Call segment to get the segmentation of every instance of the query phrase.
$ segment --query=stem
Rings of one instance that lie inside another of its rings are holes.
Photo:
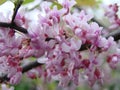
[[[13,23],[15,18],[18,11],[18,10],[22,4],[23,2],[23,0],[17,0],[17,2],[15,2],[15,6],[13,15],[11,23]]]

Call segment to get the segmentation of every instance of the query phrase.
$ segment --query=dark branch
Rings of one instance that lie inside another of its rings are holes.
[[[32,69],[33,68],[43,65],[43,64],[38,63],[37,61],[32,61],[34,62],[31,62],[23,66],[22,67],[22,73],[24,73]],[[9,81],[10,77],[9,79],[6,74],[1,76],[0,77],[0,82],[4,82]]]
[[[16,25],[15,23],[12,23],[10,28],[12,28],[16,30],[25,34],[29,33],[28,32],[27,29],[24,28]]]
[[[20,8],[21,4],[22,6],[23,0],[17,0],[15,3],[14,13],[13,14],[12,18],[11,23],[6,23],[8,22],[4,23],[6,22],[0,22],[0,27],[10,28],[15,29],[15,30],[23,33],[26,34],[28,33],[26,29],[17,25],[16,24],[14,21],[19,8]]]
[[[120,30],[116,30],[112,32],[105,36],[107,38],[111,37],[110,36],[114,37],[115,42],[116,41],[120,39]]]
[[[11,23],[13,23],[15,18],[18,11],[18,10],[22,4],[23,2],[23,0],[17,0],[15,3],[14,13],[13,14]]]
[[[88,47],[89,49],[91,45],[89,44],[83,44],[79,50],[79,51],[83,51],[88,49]]]
[[[22,69],[22,73],[24,73],[32,69],[33,68],[43,65],[44,64],[41,64],[36,61],[32,62],[29,63],[29,64],[22,66],[23,70]]]
[[[120,30],[116,30],[112,32],[105,36],[103,37],[110,38],[108,37],[112,36],[116,42],[117,41],[120,39]],[[83,51],[88,49],[86,48],[90,48],[91,45],[89,44],[85,44],[83,45],[82,45],[79,51]]]
[[[10,28],[15,29],[15,30],[20,32],[26,34],[28,33],[26,29],[22,27],[18,26],[14,23],[8,23],[0,22],[0,27]]]

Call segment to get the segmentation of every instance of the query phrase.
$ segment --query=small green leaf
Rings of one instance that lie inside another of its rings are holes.
[[[35,0],[24,0],[23,4],[27,4],[33,2]]]
[[[0,5],[4,3],[5,2],[7,1],[5,0],[0,0]]]
[[[95,0],[76,0],[78,6],[93,6],[97,4],[97,1]]]
[[[57,6],[58,10],[59,9],[63,8],[63,6],[57,2],[55,1],[53,1],[52,4],[51,8],[52,10],[54,6]]]

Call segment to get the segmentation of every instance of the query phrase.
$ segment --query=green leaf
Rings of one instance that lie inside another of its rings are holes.
[[[27,4],[33,2],[35,0],[24,0],[23,4]]]
[[[76,0],[78,6],[94,6],[98,3],[97,2],[96,0]]]
[[[5,0],[0,0],[0,5],[4,3],[5,2],[7,1]]]
[[[52,82],[47,85],[49,90],[55,90],[56,86],[57,86],[55,82]]]
[[[53,1],[51,7],[52,10],[54,6],[57,6],[58,10],[59,9],[63,8],[62,5],[55,1]]]

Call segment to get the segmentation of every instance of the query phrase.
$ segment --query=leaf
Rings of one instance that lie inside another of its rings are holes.
[[[97,2],[96,0],[76,0],[78,6],[94,6],[98,3]]]
[[[47,85],[48,87],[48,89],[53,90],[55,90],[56,86],[56,83],[54,82],[52,82]]]
[[[7,1],[5,0],[0,0],[0,5],[4,3],[5,2]]]
[[[33,2],[35,0],[24,0],[23,4],[27,4]]]
[[[53,1],[51,7],[52,10],[54,6],[57,6],[58,10],[59,9],[63,8],[63,6],[57,2],[55,1]]]

